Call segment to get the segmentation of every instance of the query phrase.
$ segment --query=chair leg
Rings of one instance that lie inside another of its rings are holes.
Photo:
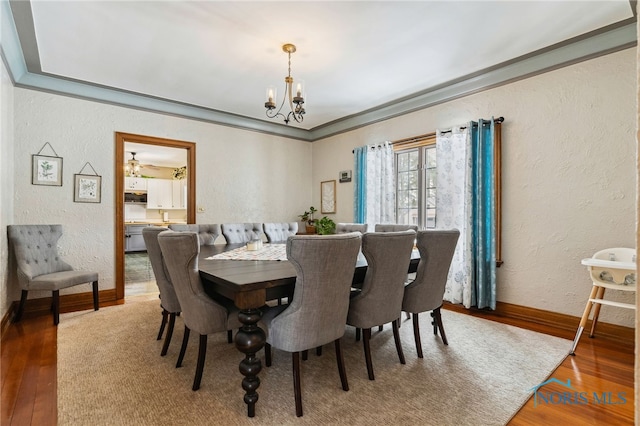
[[[58,325],[59,323],[59,290],[55,290],[54,292],[53,290],[53,305],[52,303],[53,309],[53,317],[54,325]]]
[[[232,330],[228,330],[227,333],[227,340],[229,344],[233,343],[233,332]]]
[[[383,325],[379,325],[378,330],[379,332],[383,331]]]
[[[297,417],[301,417],[303,415],[302,404],[301,390],[300,371],[300,352],[293,352],[292,355],[293,379],[296,414]]]
[[[304,350],[303,352],[302,350],[302,360],[305,361],[308,359],[308,350]]]
[[[363,329],[363,344],[368,375],[369,380],[375,380],[372,363],[371,356],[370,344],[371,332],[371,328]]]
[[[200,335],[199,343],[198,358],[194,380],[192,390],[197,391],[200,387],[201,380],[203,372],[204,364],[205,364],[207,341],[207,334],[203,335]]]
[[[322,354],[322,346],[318,346],[316,349],[316,354],[317,356],[321,356]]]
[[[411,314],[409,312],[405,312],[406,316],[407,321],[408,320],[411,319]]]
[[[22,290],[21,293],[21,297],[18,309],[13,318],[13,322],[19,322],[21,319],[23,313],[27,298],[28,292],[28,290]]]
[[[265,343],[264,349],[265,351],[265,366],[270,367],[272,364],[271,350],[271,346],[269,343]]]
[[[161,340],[164,332],[165,326],[168,320],[168,317],[169,313],[163,307],[162,313],[162,317],[161,324],[157,338],[157,340]]]
[[[589,337],[593,338],[595,334],[595,331],[598,320],[600,310],[602,305],[599,303],[595,303],[592,320],[592,324],[590,332]],[[596,299],[603,299],[605,291],[605,287],[599,287],[596,297]]]
[[[399,325],[400,319],[398,318],[392,322],[392,327],[394,338],[395,344],[399,359],[401,364],[406,364],[400,339],[399,330]]]
[[[98,281],[94,281],[92,284],[93,290],[93,297],[94,311],[100,310],[99,309],[99,296],[98,285]]]
[[[349,389],[344,362],[343,352],[342,351],[340,341],[341,343],[341,338],[335,340],[335,347],[336,357],[339,374],[341,381],[343,391],[348,391]]]
[[[571,355],[575,355],[575,350],[588,320],[593,304],[594,303],[589,300],[595,298],[598,291],[598,287],[594,285],[592,289],[580,322],[571,348],[569,354]]]
[[[417,354],[418,358],[423,358],[423,354],[421,346],[420,332],[419,327],[419,318],[418,320],[419,315],[415,312],[413,315],[413,328]]]
[[[441,308],[439,307],[432,311],[432,315],[434,319],[441,336],[444,345],[448,345],[448,342],[444,329],[441,316]]]
[[[174,328],[175,323],[176,313],[170,313],[169,315],[169,319],[167,333],[161,352],[161,356],[165,356],[168,350]]]
[[[355,333],[355,339],[356,341],[360,341],[361,335],[361,330],[360,328],[356,328]]]
[[[187,347],[188,342],[190,334],[190,330],[186,325],[184,328],[184,332],[183,339],[178,359],[176,364],[176,368],[181,368],[182,364]]]

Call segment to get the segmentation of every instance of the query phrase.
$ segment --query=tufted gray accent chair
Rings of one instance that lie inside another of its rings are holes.
[[[375,232],[395,232],[408,230],[410,229],[416,232],[418,231],[418,225],[396,224],[376,224],[374,228]]]
[[[363,234],[367,232],[368,226],[367,224],[353,223],[337,223],[335,232],[336,234],[352,232],[359,232]]]
[[[263,227],[262,223],[226,223],[221,225],[222,233],[228,244],[239,243],[246,243],[255,239],[262,239],[263,233]]]
[[[267,242],[272,243],[279,243],[277,242],[285,243],[289,236],[297,235],[298,227],[298,222],[291,222],[287,223],[263,223],[263,229],[267,239]]]
[[[62,225],[9,225],[7,228],[9,241],[14,251],[17,264],[17,271],[18,281],[22,291],[21,298],[18,310],[14,318],[14,322],[20,321],[23,313],[29,290],[39,290],[52,291],[53,299],[53,315],[54,325],[59,324],[59,290],[73,286],[92,282],[94,311],[99,309],[98,282],[98,272],[73,270],[73,267],[61,259],[58,253],[57,246],[58,241],[62,235]]]
[[[191,329],[199,334],[199,345],[198,358],[192,390],[197,391],[200,386],[206,355],[207,335],[235,328],[240,328],[241,324],[238,319],[238,311],[231,303],[225,306],[215,301],[205,293],[198,269],[198,258],[200,247],[198,235],[194,232],[176,232],[170,230],[158,233],[158,240],[169,275],[182,309],[182,317],[185,325],[183,341],[176,367],[180,367],[185,354]]]
[[[142,233],[150,263],[152,267],[157,286],[158,286],[162,310],[162,320],[157,340],[161,340],[166,325],[168,324],[167,334],[161,352],[161,356],[165,356],[167,352],[172,336],[175,324],[176,315],[181,312],[181,307],[168,274],[158,241],[158,235],[162,232],[168,230],[168,228],[156,226],[152,226],[143,228]]]
[[[221,235],[221,229],[219,224],[171,224],[167,227],[173,231],[182,232],[188,231],[189,232],[195,232],[198,234],[200,245],[213,245],[217,237]]]
[[[408,313],[412,313],[415,340],[417,353],[419,358],[423,357],[420,339],[418,317],[418,313],[432,311],[434,332],[436,336],[439,329],[444,344],[448,345],[443,326],[440,312],[450,267],[460,233],[456,228],[451,230],[431,230],[419,231],[417,237],[417,246],[420,252],[420,260],[415,280],[405,286],[402,306],[402,310]]]
[[[404,292],[404,285],[406,278],[416,234],[413,230],[394,232],[377,232],[364,234],[362,238],[362,252],[366,259],[368,266],[361,290],[352,292],[347,320],[347,324],[363,330],[363,341],[365,357],[369,379],[374,381],[374,374],[372,365],[370,348],[371,328],[391,322],[397,351],[401,363],[405,364],[398,330]]]
[[[302,410],[300,380],[300,352],[335,341],[337,362],[343,390],[348,391],[348,385],[340,343],[340,339],[344,335],[347,312],[349,307],[349,294],[361,241],[360,232],[347,234],[318,236],[292,236],[287,241],[287,255],[289,262],[296,268],[296,281],[292,301],[287,305],[266,309],[262,319],[268,330],[267,344],[265,348],[265,365],[271,366],[271,346],[292,353],[295,399],[297,417],[302,416]]]

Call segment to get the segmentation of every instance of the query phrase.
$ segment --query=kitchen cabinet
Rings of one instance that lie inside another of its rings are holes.
[[[136,177],[125,177],[125,191],[147,191],[147,181],[148,179]]]
[[[129,252],[146,251],[146,246],[142,234],[142,229],[148,226],[148,224],[138,224],[134,225],[125,225],[125,252]]]
[[[178,209],[186,209],[186,181],[182,180],[154,179],[148,179],[147,186],[147,209],[161,209],[165,210]]]

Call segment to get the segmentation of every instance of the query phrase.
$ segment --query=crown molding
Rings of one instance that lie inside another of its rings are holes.
[[[637,42],[637,30],[635,17],[489,68],[394,101],[308,130],[273,123],[194,105],[182,103],[51,75],[41,71],[30,2],[1,0],[0,21],[2,27],[0,53],[15,86],[83,99],[195,120],[278,136],[312,142],[439,104],[600,56],[636,46]],[[15,22],[20,22],[19,36]]]

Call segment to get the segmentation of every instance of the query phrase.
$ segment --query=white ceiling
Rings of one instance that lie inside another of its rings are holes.
[[[175,168],[187,165],[187,150],[185,149],[168,147],[156,145],[129,142],[125,142],[124,150],[125,152],[125,163],[132,158],[132,153],[135,153],[135,158],[140,161],[141,166],[154,167],[166,167]]]
[[[289,41],[298,47],[291,60],[292,77],[306,81],[306,115],[303,124],[292,123],[288,126],[309,130],[380,107],[482,72],[514,59],[633,17],[632,6],[628,0],[612,1],[310,1],[285,2],[263,1],[55,1],[31,1],[31,19],[15,19],[29,72],[145,95],[154,98],[255,119],[274,122],[264,116],[265,88],[275,83],[281,96],[287,71],[287,56],[280,47]],[[32,31],[36,45],[29,49],[24,33]]]

